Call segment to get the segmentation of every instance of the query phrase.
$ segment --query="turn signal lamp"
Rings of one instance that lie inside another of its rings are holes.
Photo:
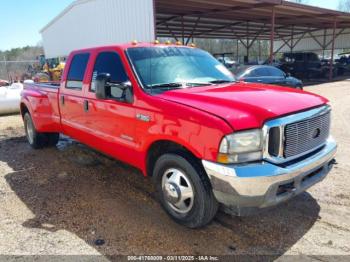
[[[219,153],[217,159],[218,162],[221,163],[226,164],[230,163],[230,160],[228,155],[226,154]]]

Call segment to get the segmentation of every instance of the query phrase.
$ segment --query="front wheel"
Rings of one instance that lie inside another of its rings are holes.
[[[158,159],[155,165],[153,176],[155,182],[159,200],[166,211],[176,222],[191,228],[196,228],[204,226],[210,222],[218,211],[218,204],[212,192],[209,179],[194,158],[183,152],[178,154],[165,154]]]

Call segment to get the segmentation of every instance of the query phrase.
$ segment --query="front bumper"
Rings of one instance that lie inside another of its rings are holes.
[[[308,189],[308,188],[324,179],[330,171],[337,148],[336,142],[330,138],[322,149],[310,156],[300,161],[287,165],[277,165],[265,161],[256,163],[233,165],[225,165],[203,160],[202,163],[211,181],[213,192],[217,200],[224,205],[229,212],[238,215],[244,215],[258,209],[264,208],[276,205],[287,200]]]

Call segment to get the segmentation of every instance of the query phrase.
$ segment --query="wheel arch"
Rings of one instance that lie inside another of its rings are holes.
[[[21,100],[20,107],[20,112],[23,119],[25,114],[26,113],[32,114],[31,113],[29,107],[22,101]]]
[[[30,106],[29,101],[28,103],[25,99],[23,102],[23,99],[20,103],[20,113],[22,117],[23,120],[26,113],[30,113],[28,114],[30,115],[35,128],[37,128],[37,122],[33,115],[32,110],[32,108]]]
[[[158,158],[162,155],[169,153],[175,153],[179,154],[180,152],[190,158],[194,159],[199,166],[203,167],[200,160],[199,154],[182,145],[177,142],[171,141],[173,140],[161,139],[163,140],[159,140],[155,141],[149,145],[146,156],[145,171],[145,175],[150,176],[150,178],[153,174],[153,170],[156,162]]]

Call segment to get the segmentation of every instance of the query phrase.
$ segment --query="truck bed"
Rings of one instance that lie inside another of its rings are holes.
[[[58,82],[44,82],[40,83],[24,83],[24,89],[40,89],[44,88],[55,89],[59,89],[60,85],[60,83]]]
[[[58,95],[59,97],[59,89],[60,83],[56,82],[46,82],[44,83],[25,83],[24,88],[22,94],[22,103],[25,103],[26,106],[31,108],[31,111],[34,116],[32,118],[36,120],[34,124],[39,132],[61,132],[61,124],[59,104]]]

